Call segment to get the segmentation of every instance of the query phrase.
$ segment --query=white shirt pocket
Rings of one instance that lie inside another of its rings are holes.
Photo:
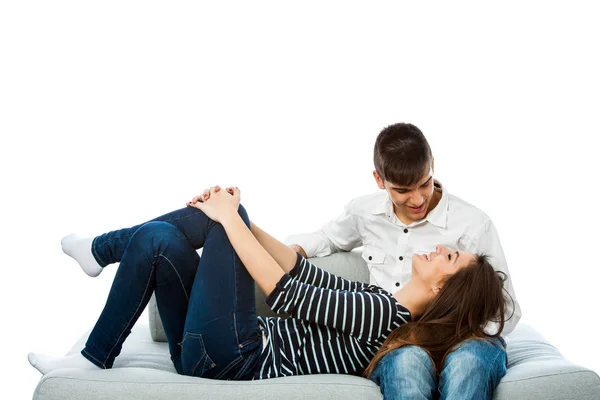
[[[391,271],[385,268],[386,253],[369,246],[365,246],[362,253],[362,259],[366,262],[368,269],[370,273],[370,283],[378,286],[383,288],[385,286],[381,285],[390,279],[389,275]]]
[[[385,262],[385,256],[386,256],[385,252],[376,249],[371,247],[365,246],[362,253],[362,257],[366,263],[370,266],[382,266]]]

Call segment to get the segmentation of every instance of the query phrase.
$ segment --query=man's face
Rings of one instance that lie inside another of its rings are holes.
[[[409,187],[395,184],[385,181],[374,171],[374,174],[379,187],[386,190],[394,206],[394,210],[402,222],[409,224],[412,222],[424,219],[428,211],[428,207],[434,193],[433,176],[433,168],[431,167],[418,182],[417,184]]]

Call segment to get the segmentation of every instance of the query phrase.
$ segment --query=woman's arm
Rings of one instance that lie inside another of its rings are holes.
[[[332,274],[314,265],[304,258],[297,263],[297,253],[290,248],[267,233],[251,222],[251,229],[253,234],[258,241],[276,261],[282,268],[294,278],[304,283],[312,285],[326,289],[352,291],[360,291],[368,284],[361,282],[351,281]]]
[[[221,190],[217,187],[210,187],[210,196],[205,197],[205,201],[201,201],[197,198],[187,204],[201,210],[210,218],[223,226],[231,244],[240,259],[254,280],[265,294],[269,295],[285,274],[283,270],[275,260],[261,245],[253,235],[238,213],[240,201],[240,191],[236,188],[232,190],[231,194]]]
[[[240,259],[252,277],[264,293],[268,296],[272,292],[276,285],[285,274],[280,265],[261,245],[248,228],[237,212],[221,222],[225,230],[229,240]]]
[[[261,245],[285,272],[289,272],[293,269],[296,262],[296,252],[261,229],[251,221],[251,232],[256,239]],[[197,202],[209,201],[211,194],[211,189],[206,189],[202,195],[195,197],[186,205],[196,207]],[[226,192],[234,196],[234,188],[227,188]],[[222,190],[217,186],[214,191],[215,194]]]
[[[296,252],[281,242],[271,236],[251,221],[251,232],[260,244],[273,258],[284,271],[289,273],[295,266],[297,258]]]

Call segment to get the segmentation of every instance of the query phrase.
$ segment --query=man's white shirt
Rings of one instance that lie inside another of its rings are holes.
[[[348,203],[340,216],[324,225],[321,229],[313,233],[293,235],[287,238],[284,243],[301,245],[308,257],[322,257],[338,251],[349,251],[363,245],[362,256],[370,272],[370,283],[394,293],[407,283],[411,276],[413,255],[433,252],[438,244],[457,250],[487,254],[494,269],[506,274],[505,288],[514,302],[514,315],[510,298],[505,317],[513,316],[505,322],[503,336],[511,332],[521,317],[521,310],[516,298],[505,257],[500,242],[498,234],[490,218],[479,209],[457,197],[450,194],[439,182],[435,181],[436,190],[442,190],[442,196],[437,206],[422,220],[406,225],[398,219],[393,210],[393,206],[386,191],[359,197]],[[495,324],[489,324],[485,331],[492,334],[497,331]]]

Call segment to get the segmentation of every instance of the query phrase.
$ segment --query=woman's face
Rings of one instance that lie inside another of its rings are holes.
[[[448,275],[452,275],[460,269],[465,267],[470,263],[475,260],[475,255],[469,252],[452,250],[444,246],[438,245],[435,252],[424,254],[414,254],[412,260],[412,274],[413,278],[421,280],[426,286],[433,287],[437,286],[444,277]]]

